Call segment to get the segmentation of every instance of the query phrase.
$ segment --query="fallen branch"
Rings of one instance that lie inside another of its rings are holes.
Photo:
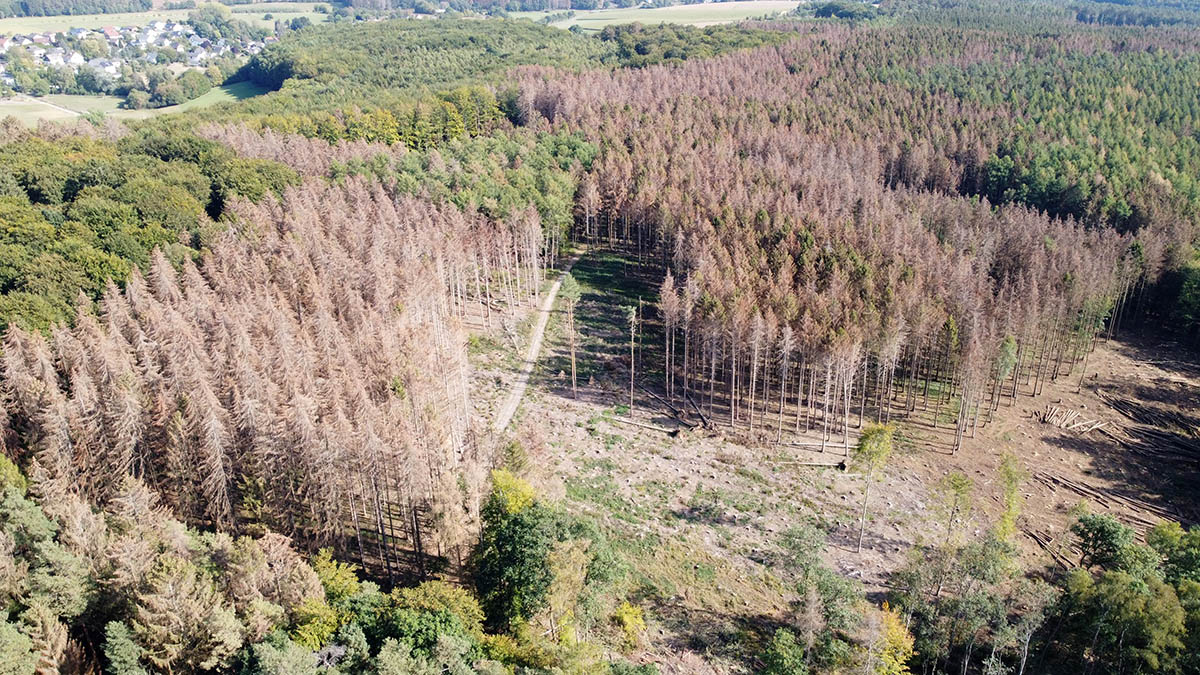
[[[777,464],[784,464],[794,466],[809,466],[832,467],[836,467],[842,471],[846,471],[847,467],[845,460],[837,462],[819,462],[792,460],[779,460]]]
[[[602,419],[608,421],[656,431],[664,433],[671,437],[677,437],[681,430],[679,429],[671,429],[655,425],[639,422],[624,418],[607,416]]]
[[[656,393],[642,385],[638,384],[637,388],[654,398],[669,409],[678,422],[686,426],[690,429],[695,428],[697,425],[685,419],[683,411],[672,404]]]
[[[1070,569],[1072,566],[1067,559],[1052,547],[1054,540],[1048,535],[1029,530],[1021,530],[1036,542],[1040,548],[1050,555],[1052,559],[1064,569]]]
[[[713,425],[706,415],[702,412],[700,408],[689,394],[685,394],[686,399],[691,405],[700,419],[703,425],[707,429],[712,429]]]

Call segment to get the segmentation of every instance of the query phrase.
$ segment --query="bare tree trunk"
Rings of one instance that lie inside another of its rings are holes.
[[[831,376],[831,364],[827,364],[825,370],[824,402],[823,405],[823,421],[821,451],[825,453],[826,443],[830,436],[829,424],[830,420],[829,406],[830,402]]]
[[[785,408],[787,379],[789,372],[789,366],[790,350],[784,350],[780,382],[776,445],[781,444]]]
[[[568,327],[570,347],[571,377],[573,398],[578,399],[577,384],[576,351],[575,310],[574,300],[569,300],[567,309]]]
[[[751,367],[749,397],[749,430],[753,435],[754,425],[755,401],[758,370],[758,365],[761,339],[755,339],[754,347],[751,356]]]
[[[806,361],[804,353],[801,353],[801,360],[796,379],[795,415],[794,426],[794,433],[800,434],[800,427],[802,401],[805,378]]]
[[[629,418],[633,417],[635,404],[634,399],[635,368],[636,324],[637,320],[636,309],[630,308],[630,341],[629,345],[630,353],[630,375],[629,398]]]
[[[685,320],[683,331],[684,335],[683,373],[683,391],[685,398],[690,395],[689,375],[690,337],[691,331],[687,321]]]
[[[871,487],[871,479],[867,477],[860,517],[860,530],[857,543],[857,553],[861,555],[865,531],[865,523]]]
[[[856,428],[861,429],[863,425],[865,406],[867,398],[867,378],[869,366],[869,360],[864,358],[863,362],[861,384],[859,413]],[[876,385],[878,389],[878,383]]]
[[[1085,350],[1083,362],[1079,380],[1077,386],[1077,393],[1081,392],[1083,383],[1086,375],[1090,354],[1092,350],[1090,348]],[[1092,341],[1090,337],[1089,342]]]

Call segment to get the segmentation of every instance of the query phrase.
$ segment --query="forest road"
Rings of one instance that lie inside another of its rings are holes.
[[[567,264],[547,293],[538,311],[538,316],[524,360],[518,377],[493,424],[493,430],[499,432],[507,428],[513,417],[527,388],[532,371],[539,355],[548,321],[564,277],[579,259],[581,254],[577,254]]]

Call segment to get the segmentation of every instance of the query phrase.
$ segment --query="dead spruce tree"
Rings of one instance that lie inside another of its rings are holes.
[[[922,415],[947,433],[956,449],[976,428],[990,392],[1000,390],[1001,369],[992,367],[1012,335],[1022,361],[1014,367],[1032,392],[1085,356],[1116,299],[1126,296],[1132,275],[1127,240],[1113,230],[1050,217],[1027,208],[964,198],[957,190],[977,153],[942,157],[943,149],[925,139],[902,145],[895,128],[954,128],[952,117],[977,113],[938,93],[917,101],[907,91],[879,88],[895,109],[848,104],[840,55],[847,51],[865,59],[885,59],[888,53],[852,32],[829,26],[802,30],[784,46],[738,52],[670,67],[576,72],[528,66],[516,72],[530,123],[582,133],[602,148],[582,191],[577,227],[597,248],[614,248],[648,272],[662,272],[658,317],[663,323],[664,394],[707,392],[709,417],[739,429],[820,433],[820,449],[839,443],[844,455],[854,446],[850,433],[869,417],[884,423],[896,415]],[[791,328],[793,348],[779,348],[783,328]]]
[[[47,474],[103,503],[126,475],[141,477],[186,521],[232,531],[263,525],[312,546],[332,545],[389,575],[406,573],[427,554],[455,558],[477,522],[476,506],[489,463],[474,440],[461,314],[500,292],[519,302],[532,298],[542,273],[536,215],[519,211],[510,222],[499,222],[417,198],[395,196],[378,184],[352,178],[339,188],[315,180],[288,192],[282,200],[232,204],[236,227],[215,243],[200,265],[184,259],[177,267],[157,252],[146,275],[134,272],[123,290],[110,285],[96,311],[82,300],[74,327],[57,329],[48,337],[13,328],[6,337],[3,358],[4,385],[12,427]]]

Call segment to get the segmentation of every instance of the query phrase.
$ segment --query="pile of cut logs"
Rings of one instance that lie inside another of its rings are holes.
[[[1107,425],[1105,420],[1081,418],[1079,411],[1055,406],[1047,406],[1045,411],[1039,417],[1040,421],[1063,429],[1084,433],[1099,429]]]
[[[1190,520],[1169,509],[1128,494],[1116,490],[1103,488],[1041,471],[1033,473],[1033,479],[1054,491],[1062,488],[1095,502],[1106,508],[1121,508],[1133,512],[1124,517],[1140,531],[1144,531],[1156,525],[1159,519],[1186,523]]]
[[[1193,418],[1181,413],[1130,401],[1097,390],[1097,396],[1112,408],[1129,419],[1134,424],[1116,425],[1113,433],[1106,429],[1101,432],[1127,449],[1141,455],[1194,464],[1200,463],[1200,432]]]
[[[1170,430],[1178,430],[1189,436],[1200,436],[1200,429],[1193,418],[1171,410],[1167,410],[1150,405],[1135,403],[1131,401],[1097,390],[1096,395],[1109,406],[1134,422]]]
[[[1075,553],[1079,550],[1077,545],[1058,540],[1048,532],[1028,529],[1022,530],[1032,539],[1064,569],[1071,569],[1075,565],[1065,556],[1067,552]]]

